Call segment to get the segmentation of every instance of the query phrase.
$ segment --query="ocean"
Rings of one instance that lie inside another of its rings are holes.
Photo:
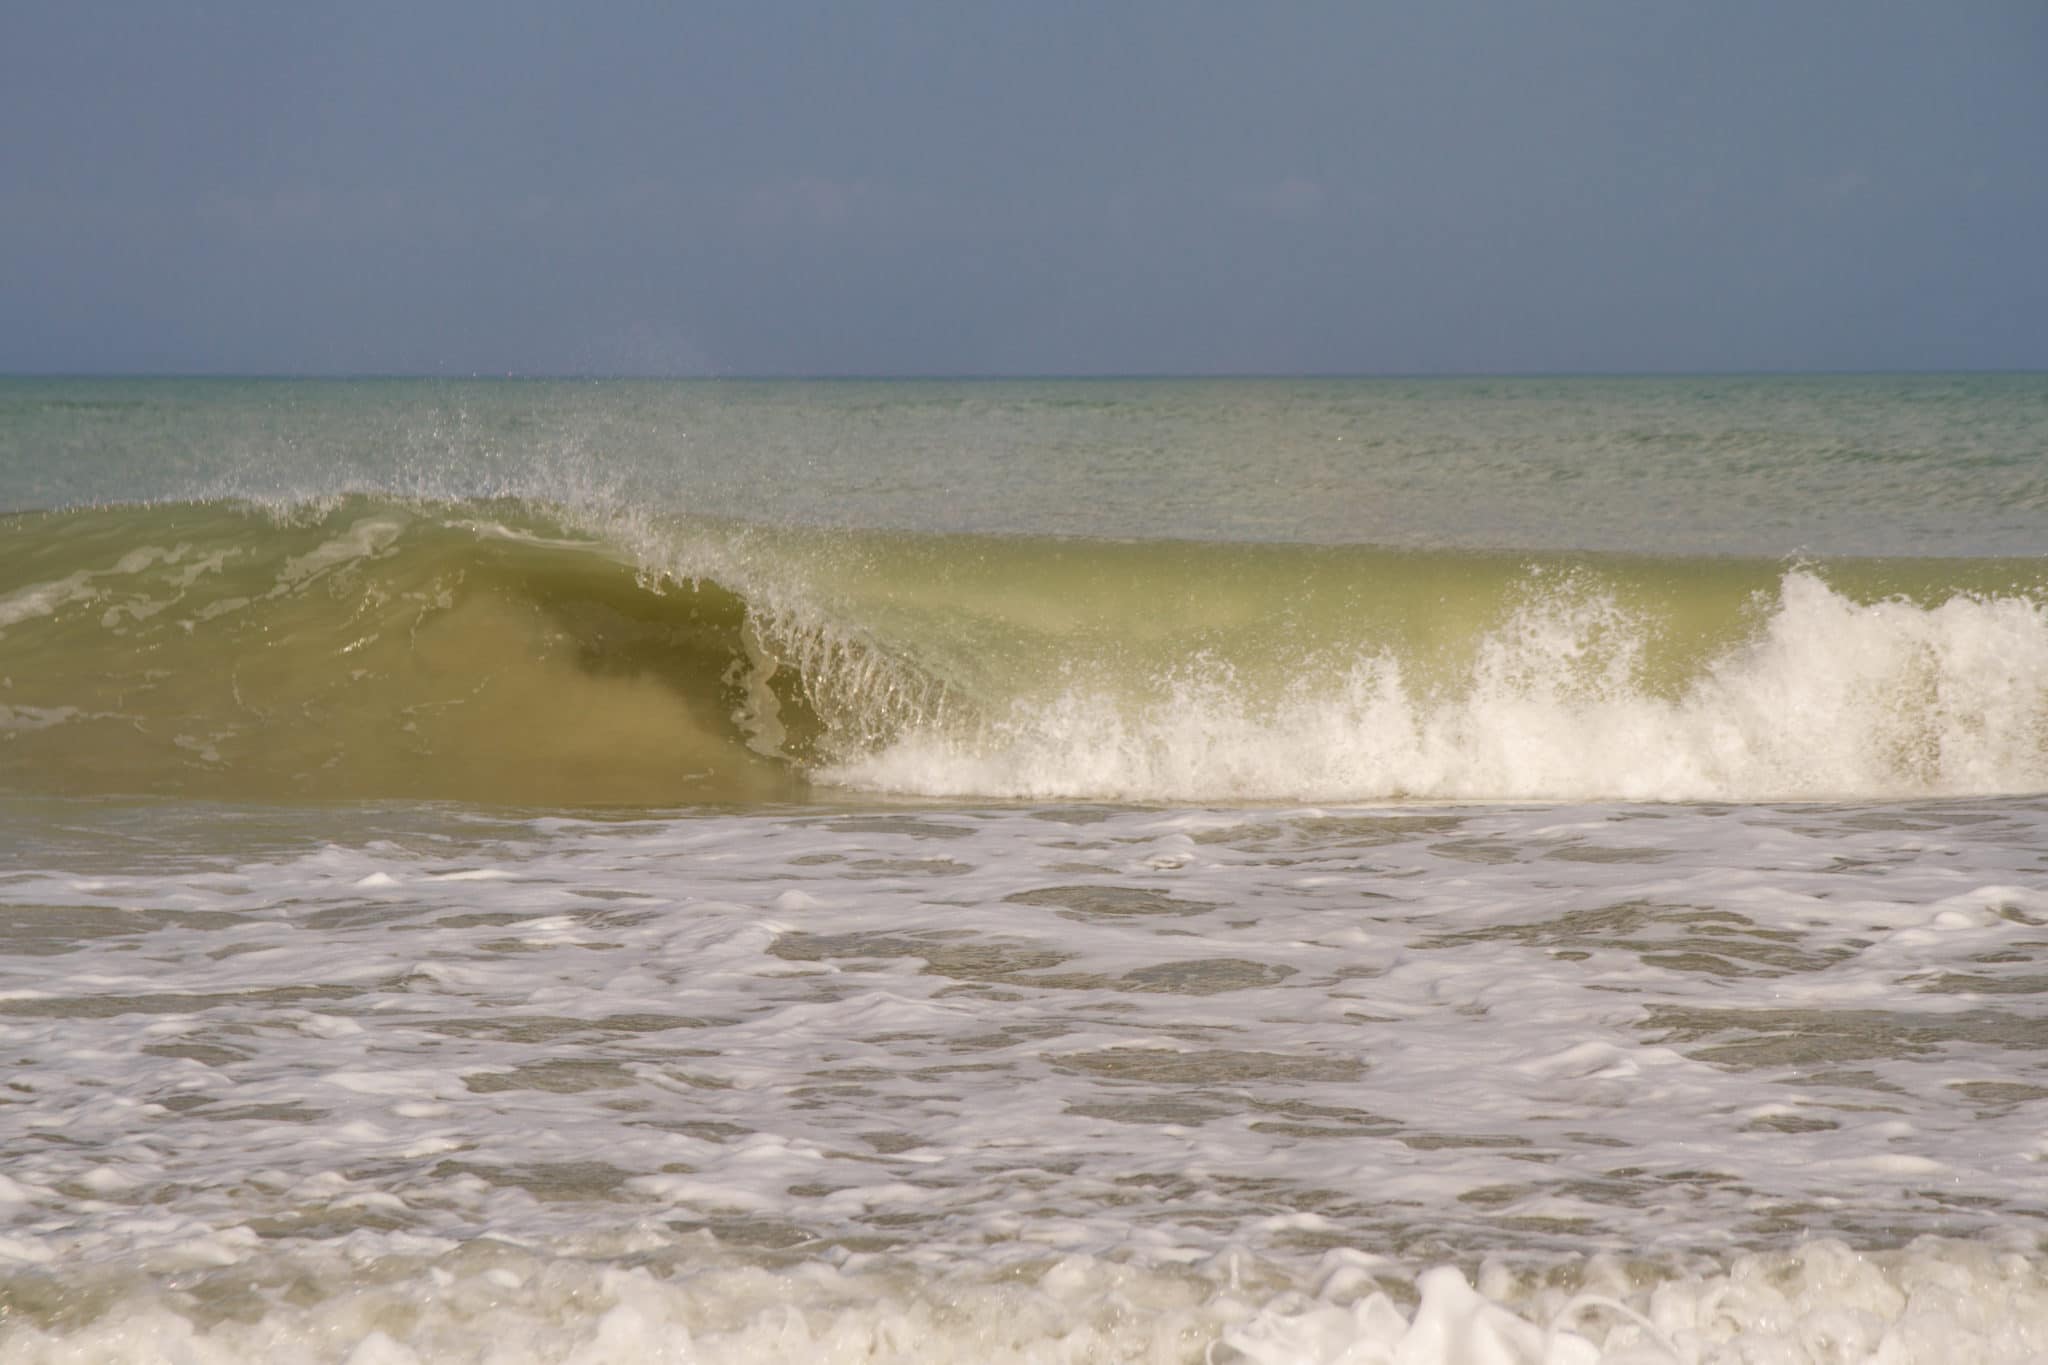
[[[0,379],[0,1362],[1132,1362],[1544,1365],[2048,1361],[2048,375],[937,381]]]

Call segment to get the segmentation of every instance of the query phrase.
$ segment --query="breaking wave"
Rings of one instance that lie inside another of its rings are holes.
[[[823,532],[682,519],[624,529],[526,502],[432,503],[353,495],[279,510],[228,502],[96,508],[10,517],[0,538],[0,786],[39,791],[335,798],[426,797],[543,805],[789,801],[845,790],[937,797],[1160,801],[1459,799],[1829,799],[2017,792],[2048,788],[2048,598],[2032,561],[1861,561],[1832,564],[1395,552],[1380,549]]]

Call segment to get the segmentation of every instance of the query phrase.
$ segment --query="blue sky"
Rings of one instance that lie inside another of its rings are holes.
[[[44,4],[0,3],[0,372],[775,374],[1417,372],[1961,368],[2048,368],[2048,5],[2038,0],[1791,0],[1365,3],[654,3]]]

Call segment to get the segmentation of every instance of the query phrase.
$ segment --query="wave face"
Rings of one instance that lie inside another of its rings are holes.
[[[2034,561],[1853,560],[1813,566],[1730,559],[1670,559],[774,529],[682,518],[599,524],[531,501],[425,502],[356,495],[272,510],[236,501],[96,508],[9,518],[0,537],[0,784],[35,791],[249,797],[427,797],[537,805],[789,801],[841,789],[935,797],[1196,801],[1605,798],[1738,800],[1981,794],[2048,788],[2048,594]]]
[[[774,710],[773,692],[750,693],[746,603],[711,583],[658,591],[612,552],[504,506],[415,508],[388,501],[349,499],[279,519],[246,505],[197,505],[85,511],[16,519],[8,528],[1,616],[0,763],[10,785],[72,793],[139,792],[224,797],[418,797],[526,802],[638,802],[770,798],[793,790],[788,766],[749,747],[762,741],[747,717]]]

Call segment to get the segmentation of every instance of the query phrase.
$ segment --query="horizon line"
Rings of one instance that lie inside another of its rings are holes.
[[[991,382],[1072,382],[1575,379],[1878,377],[2048,374],[2048,367],[2016,367],[1683,369],[1288,371],[1149,371],[1087,372],[1027,371],[977,372],[852,372],[756,371],[721,373],[645,373],[593,371],[414,371],[54,370],[0,370],[0,380],[26,380],[342,382],[373,381],[522,382],[648,382],[652,383],[757,382]]]

